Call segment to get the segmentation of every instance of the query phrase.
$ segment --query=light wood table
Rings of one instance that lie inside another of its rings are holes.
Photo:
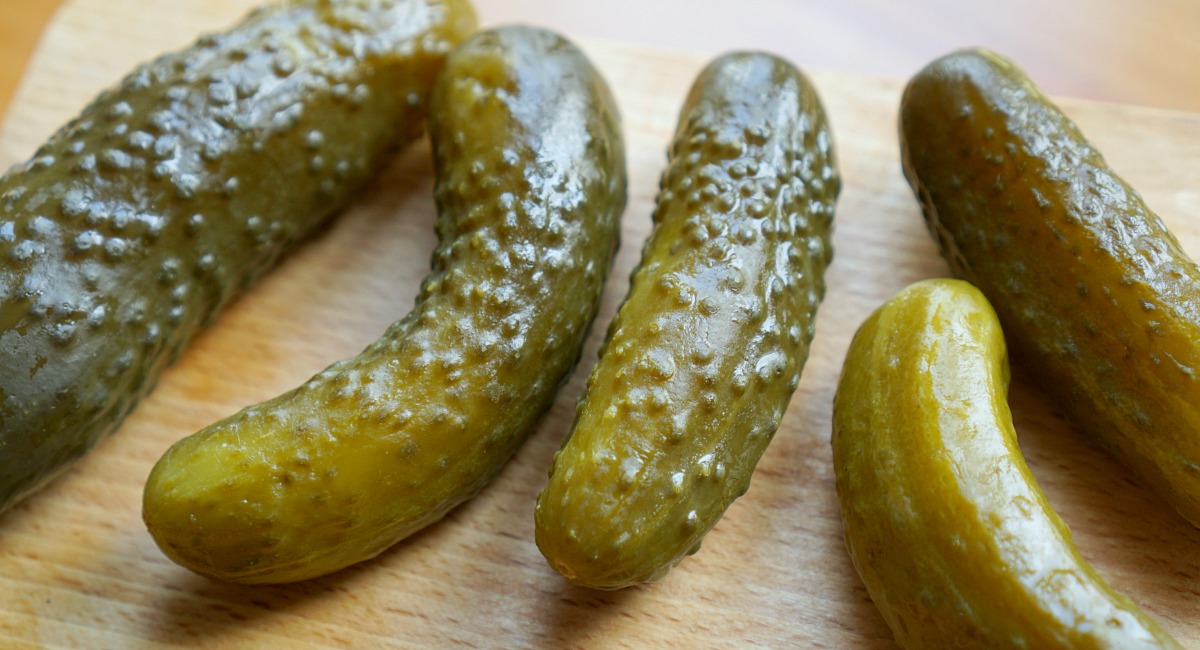
[[[1200,58],[1200,3],[1193,0],[1012,0],[996,2],[981,0],[576,0],[550,3],[545,0],[474,0],[484,23],[533,22],[572,34],[693,51],[711,52],[735,48],[767,49],[787,56],[799,65],[904,79],[938,54],[966,45],[985,45],[1015,58],[1049,93],[1124,103],[1200,111],[1200,78],[1195,71]],[[62,0],[0,0],[0,114],[1,118],[44,24]]]

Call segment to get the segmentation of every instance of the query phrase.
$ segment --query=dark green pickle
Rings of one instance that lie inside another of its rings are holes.
[[[615,589],[659,578],[696,549],[730,504],[747,490],[754,469],[778,427],[798,382],[814,332],[814,317],[824,293],[823,273],[832,256],[830,240],[835,201],[840,188],[829,127],[817,94],[802,73],[784,60],[762,53],[734,53],[717,58],[701,73],[684,104],[654,214],[655,227],[580,404],[574,429],[556,458],[548,483],[535,507],[537,544],[551,565],[571,582],[592,588]]]
[[[386,0],[381,2],[298,0],[259,9],[228,31],[203,37],[192,46],[143,65],[97,99],[38,150],[32,159],[0,178],[0,509],[6,508],[59,473],[118,425],[201,325],[284,252],[348,202],[396,145],[416,138],[423,129],[428,94],[449,50],[474,30],[474,12],[465,0]]]
[[[488,484],[529,434],[578,359],[615,251],[626,194],[625,158],[617,110],[606,84],[580,51],[555,34],[532,28],[506,27],[478,34],[451,54],[430,102],[440,243],[414,309],[360,355],[334,365],[294,391],[245,410],[175,444],[154,468],[145,490],[144,517],[154,538],[167,556],[201,574],[242,583],[279,583],[315,577],[372,557],[435,520]]]
[[[1200,525],[1200,271],[1141,197],[1111,169],[1073,123],[1011,62],[987,50],[964,50],[936,60],[917,75],[905,90],[901,111],[902,157],[906,176],[923,205],[926,219],[954,273],[978,286],[996,308],[1014,358],[1034,370],[1030,375],[1082,429],[1093,435],[1193,524]]]

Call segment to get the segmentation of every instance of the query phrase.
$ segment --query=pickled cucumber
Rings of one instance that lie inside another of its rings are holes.
[[[227,32],[205,36],[189,48],[138,67],[117,86],[105,92],[23,164],[0,179],[0,509],[6,508],[56,475],[120,423],[201,325],[291,246],[311,232],[362,188],[389,151],[423,131],[427,95],[449,49],[474,30],[474,13],[465,0],[385,0],[381,2],[297,0],[259,9]]]
[[[536,542],[551,565],[572,583],[610,590],[656,579],[692,552],[734,499],[746,492],[755,466],[775,432],[799,380],[814,330],[814,316],[824,292],[823,273],[831,257],[830,232],[839,185],[830,133],[821,104],[807,79],[788,62],[761,53],[733,53],[716,59],[700,74],[683,108],[653,217],[655,226],[581,402],[573,429],[559,454],[536,507]]]
[[[1048,504],[1020,454],[1007,403],[1008,371],[1005,341],[994,311],[979,290],[960,280],[930,280],[911,285],[872,314],[852,340],[835,397],[832,442],[837,491],[843,517],[847,547],[866,588],[903,648],[1114,648],[1179,648],[1179,644],[1128,599],[1118,594],[1079,556],[1066,526]]]
[[[175,444],[155,466],[145,490],[144,519],[161,549],[172,559],[201,574],[242,583],[280,583],[315,577],[374,556],[483,489],[526,437],[577,361],[614,254],[626,193],[625,159],[618,114],[607,86],[580,51],[557,35],[533,28],[508,27],[480,33],[451,54],[433,92],[430,125],[435,157],[439,244],[415,309],[357,357],[335,364],[292,392],[247,409]]]
[[[989,51],[967,50],[937,60],[912,79],[903,97],[901,121],[904,170],[923,206],[927,220],[955,274],[976,284],[996,307],[1016,360],[1034,369],[1030,375],[1081,428],[1098,439],[1192,523],[1200,526],[1200,271],[1141,197],[1108,167],[1099,152],[1014,64]]]

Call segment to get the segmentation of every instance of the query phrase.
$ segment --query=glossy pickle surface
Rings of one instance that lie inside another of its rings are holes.
[[[203,37],[190,47],[138,67],[116,86],[104,92],[24,163],[0,178],[0,510],[41,486],[116,428],[194,333],[236,293],[355,195],[395,145],[417,138],[424,125],[426,99],[448,50],[474,30],[474,14],[465,0],[295,1],[260,8],[228,31]]]
[[[1008,369],[1004,337],[994,311],[979,290],[960,280],[927,280],[908,287],[873,313],[857,332],[850,347],[836,393],[833,416],[833,459],[847,547],[867,590],[903,648],[1176,648],[1180,646],[1136,605],[1116,592],[1079,556],[1067,528],[1048,503],[1021,456],[1007,403]]]
[[[151,532],[166,555],[201,574],[243,583],[287,582],[319,576],[373,556],[435,520],[485,486],[530,433],[578,358],[615,250],[626,193],[625,160],[617,110],[606,84],[579,50],[555,34],[534,28],[508,27],[479,33],[452,53],[433,93],[431,111],[440,243],[414,309],[360,355],[334,365],[294,391],[245,410],[175,444],[157,464],[145,489],[144,516]]]
[[[928,223],[955,274],[976,284],[990,299],[1001,319],[1015,360],[1029,365],[1041,386],[1080,427],[1099,440],[1193,524],[1200,524],[1200,271],[1137,192],[1108,167],[1101,155],[1066,116],[1011,62],[987,50],[963,50],[934,61],[909,82],[901,107],[901,139],[905,174],[920,199]]]
[[[657,579],[696,548],[734,499],[746,492],[755,466],[780,423],[806,360],[817,307],[824,293],[823,273],[832,255],[830,240],[835,200],[840,188],[828,123],[810,82],[790,63],[762,53],[733,53],[714,60],[698,77],[682,109],[654,214],[654,228],[580,403],[574,427],[559,454],[536,507],[536,543],[551,565],[571,582],[593,588],[612,589]]]

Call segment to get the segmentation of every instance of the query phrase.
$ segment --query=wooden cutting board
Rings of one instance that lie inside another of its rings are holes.
[[[895,648],[890,634],[854,572],[843,545],[829,449],[831,403],[841,362],[854,329],[878,304],[911,281],[947,274],[900,173],[895,122],[901,82],[812,71],[834,124],[845,184],[836,219],[835,256],[811,358],[779,432],[758,468],[751,488],[705,540],[703,549],[658,584],[609,594],[570,587],[546,565],[533,543],[532,510],[552,456],[568,430],[575,400],[646,236],[658,176],[680,102],[694,75],[710,55],[664,52],[633,45],[581,41],[617,93],[625,120],[631,183],[622,247],[583,361],[536,433],[484,494],[378,558],[325,578],[289,586],[245,588],[208,581],[172,564],[158,551],[140,520],[141,487],[152,465],[172,442],[227,414],[296,386],[329,363],[354,354],[409,309],[435,242],[428,144],[420,144],[399,157],[352,209],[258,284],[194,344],[120,430],[65,476],[0,519],[0,645],[7,647],[418,647],[456,645],[490,647],[794,647]],[[1189,646],[1200,648],[1200,533],[1160,503],[1125,470],[1057,416],[1049,402],[1027,388],[1018,368],[1011,397],[1017,428],[1034,474],[1071,528],[1086,559]],[[253,0],[76,0],[67,4],[46,33],[0,135],[2,168],[27,158],[44,138],[135,63],[237,20]],[[1200,254],[1200,116],[1066,100],[1061,104],[1176,232],[1187,249]]]

